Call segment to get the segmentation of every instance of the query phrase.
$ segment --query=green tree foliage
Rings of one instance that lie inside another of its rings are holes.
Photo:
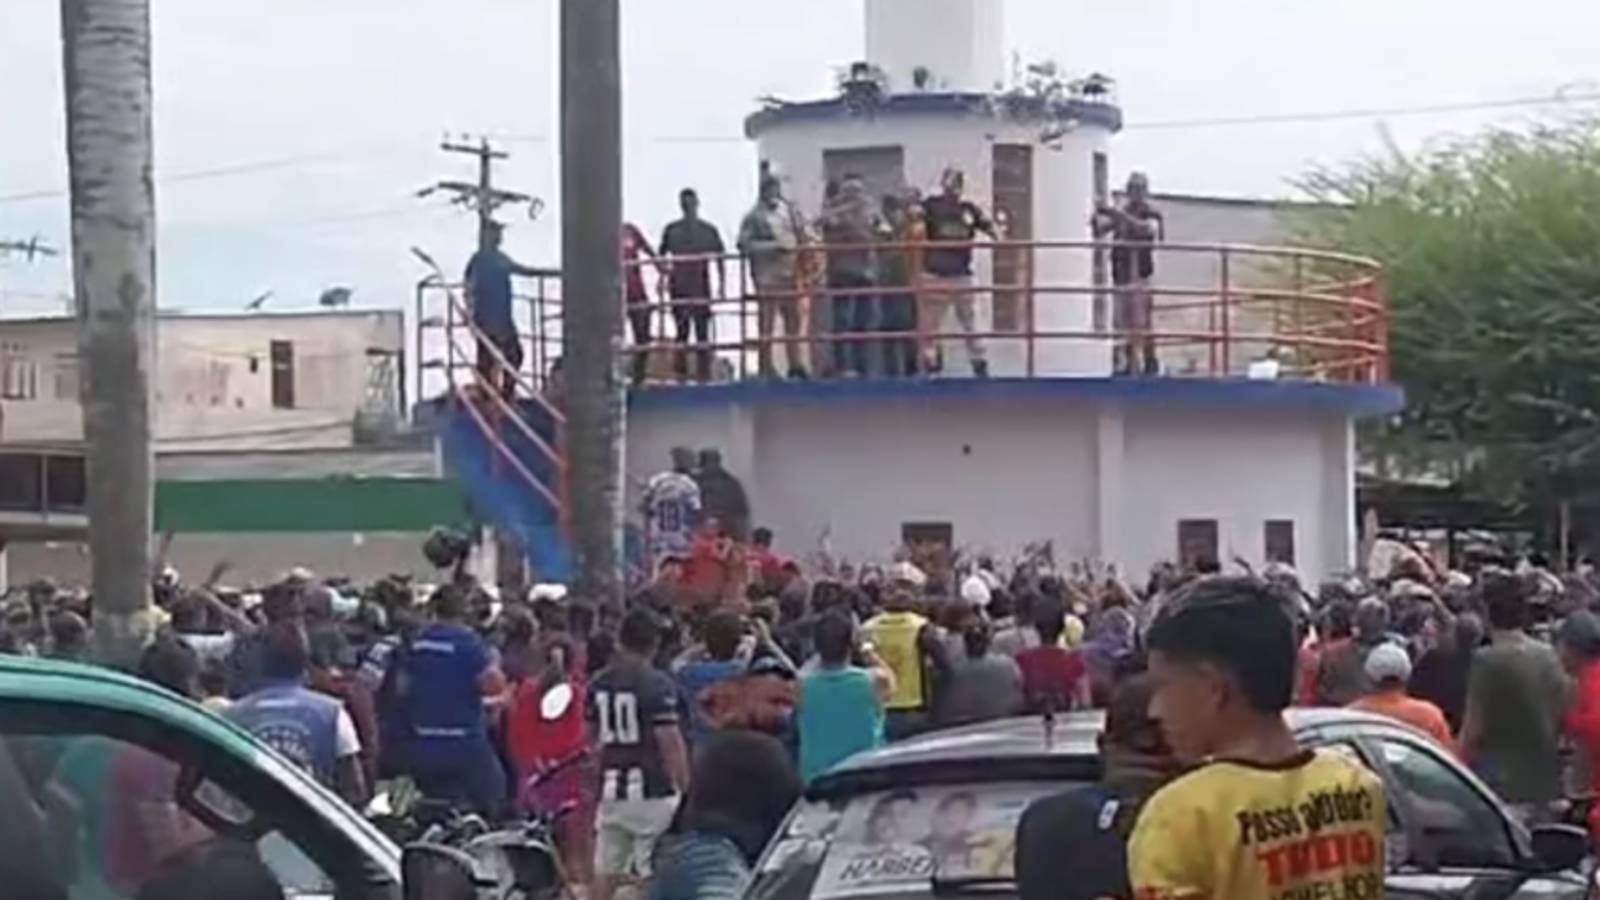
[[[1373,448],[1410,470],[1446,474],[1485,496],[1534,506],[1600,489],[1600,148],[1600,120],[1543,127],[1524,133],[1495,131],[1404,158],[1398,153],[1312,174],[1301,184],[1314,198],[1336,205],[1302,222],[1301,237],[1333,248],[1374,257],[1384,263],[1391,318],[1392,376],[1408,390],[1407,410],[1374,433]]]

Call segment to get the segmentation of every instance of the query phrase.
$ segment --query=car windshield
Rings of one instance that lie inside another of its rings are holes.
[[[1072,787],[1071,783],[1029,781],[898,788],[837,799],[801,802],[761,861],[750,900],[827,900],[831,898],[928,895],[936,883],[947,885],[1008,885],[1014,877],[1013,852],[1017,821],[1031,801]]]

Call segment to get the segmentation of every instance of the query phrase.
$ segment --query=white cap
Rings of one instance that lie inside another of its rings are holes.
[[[926,583],[926,576],[918,567],[909,562],[902,561],[894,565],[889,572],[890,582],[899,582],[909,584],[917,588],[923,587]]]
[[[1409,680],[1412,668],[1408,655],[1404,649],[1392,643],[1385,642],[1373,648],[1367,655],[1364,666],[1366,675],[1375,685],[1390,680],[1398,680],[1403,682]]]
[[[960,593],[961,599],[970,605],[982,609],[989,605],[992,593],[985,579],[976,573],[966,577],[961,586]]]

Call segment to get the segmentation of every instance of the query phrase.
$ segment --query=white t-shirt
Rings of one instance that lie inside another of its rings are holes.
[[[340,759],[359,754],[362,748],[359,736],[353,721],[347,710],[341,707],[338,713],[336,727],[336,757]]]

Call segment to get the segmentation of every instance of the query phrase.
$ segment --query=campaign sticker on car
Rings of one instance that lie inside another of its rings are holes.
[[[1049,790],[1048,786],[1030,784],[984,785],[981,791],[964,786],[944,786],[890,791],[853,798],[842,817],[813,894],[814,900],[897,892],[912,884],[925,890],[932,880],[1010,879],[1014,876],[1013,859],[1016,822],[1028,804]]]

